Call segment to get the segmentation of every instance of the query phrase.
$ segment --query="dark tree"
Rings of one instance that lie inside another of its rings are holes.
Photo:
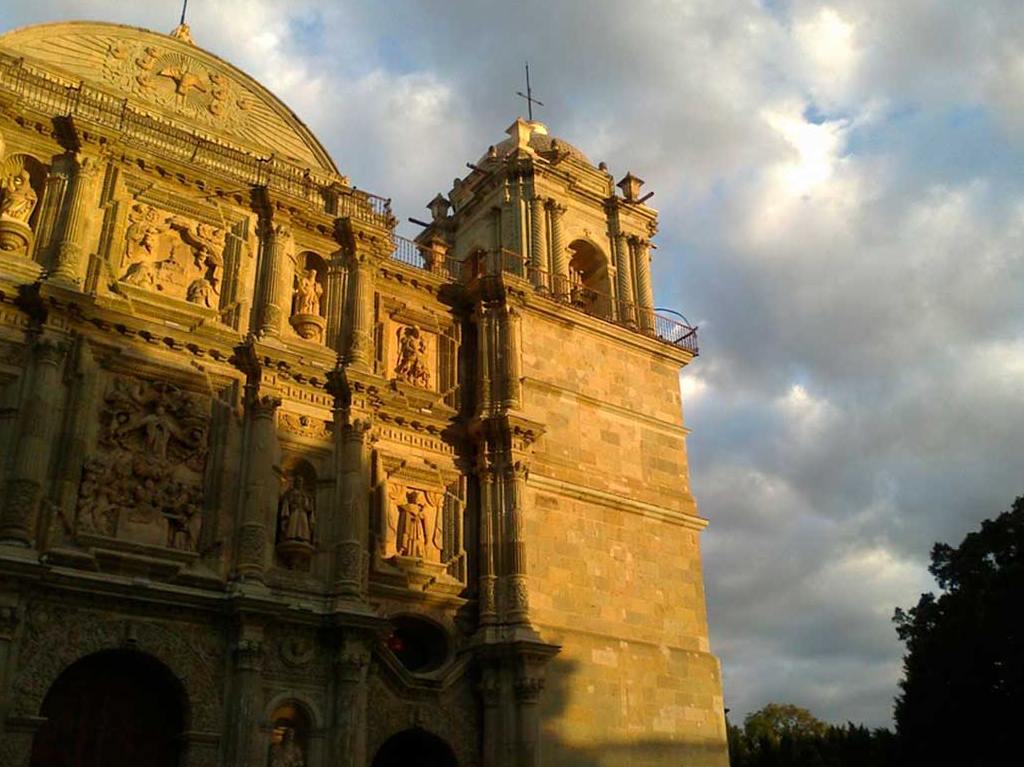
[[[909,767],[928,764],[989,765],[1018,762],[1022,751],[1017,731],[1024,708],[1024,620],[1024,497],[1019,497],[1010,510],[982,523],[980,530],[969,534],[957,548],[937,543],[932,550],[930,569],[942,592],[938,597],[930,593],[923,594],[915,607],[905,611],[898,608],[894,617],[900,639],[905,642],[904,675],[894,711],[903,764]]]

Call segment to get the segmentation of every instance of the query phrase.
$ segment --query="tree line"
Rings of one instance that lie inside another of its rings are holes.
[[[851,723],[841,726],[825,724],[807,710],[791,704],[771,703],[744,718],[743,726],[727,723],[731,767],[934,767],[947,764],[968,767],[1021,762],[1021,747],[1013,727],[1024,712],[1024,497],[1018,497],[1009,510],[982,522],[979,530],[969,533],[957,548],[941,542],[933,546],[929,570],[939,586],[940,594],[924,593],[911,609],[897,608],[893,619],[906,651],[894,712],[895,729],[871,729]]]

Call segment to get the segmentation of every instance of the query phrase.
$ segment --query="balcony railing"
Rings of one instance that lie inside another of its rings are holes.
[[[80,118],[117,132],[126,144],[142,147],[157,155],[198,166],[247,185],[267,187],[310,202],[329,213],[334,206],[327,201],[338,193],[348,208],[343,215],[358,215],[367,220],[390,227],[394,226],[389,200],[359,191],[347,189],[345,180],[336,174],[304,167],[273,155],[261,155],[196,130],[187,130],[149,113],[135,109],[128,101],[82,82],[75,81],[33,68],[21,59],[0,52],[0,89],[12,93],[25,105],[51,116]]]
[[[445,257],[439,259],[413,241],[395,236],[392,259],[403,264],[435,273],[452,282],[465,283],[475,278],[503,273],[529,282],[539,294],[553,301],[599,319],[619,325],[685,350],[696,356],[699,352],[696,328],[633,302],[620,301],[586,285],[532,266],[520,254],[504,249],[485,251],[466,261],[458,261]]]

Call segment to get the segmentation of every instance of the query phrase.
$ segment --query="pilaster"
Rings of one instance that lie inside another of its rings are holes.
[[[245,624],[239,627],[237,638],[232,649],[233,672],[231,701],[233,705],[232,724],[227,735],[227,764],[231,767],[247,767],[264,763],[266,744],[260,734],[260,723],[262,719],[262,685],[264,646],[262,626]]]
[[[4,488],[2,513],[0,517],[0,542],[29,547],[35,538],[38,509],[43,496],[55,442],[55,433],[61,408],[62,390],[60,374],[67,348],[65,342],[36,334],[31,343],[31,373],[30,385],[24,388],[24,398],[20,409],[12,470]]]
[[[334,692],[332,696],[334,708],[331,726],[331,753],[330,764],[342,767],[364,767],[367,763],[366,721],[367,711],[367,677],[371,661],[370,638],[355,632],[344,637],[337,649],[333,665]]]
[[[551,239],[551,268],[553,279],[552,291],[558,296],[564,296],[569,294],[570,288],[568,265],[568,259],[566,255],[566,245],[564,240],[563,217],[567,209],[566,206],[554,200],[548,200],[546,205],[550,221]]]
[[[650,270],[650,242],[640,237],[631,237],[629,243],[631,259],[635,267],[635,277],[637,289],[637,301],[641,328],[646,331],[652,331],[654,327],[654,304]]]
[[[624,233],[618,232],[614,236],[617,280],[616,284],[618,297],[618,316],[620,321],[631,325],[636,323],[635,303],[636,303],[633,286],[633,278],[631,244]]]
[[[76,287],[81,285],[87,265],[82,257],[85,245],[84,240],[90,208],[95,206],[95,181],[100,171],[100,161],[96,158],[85,156],[79,153],[74,155],[64,208],[64,222],[57,247],[55,265],[50,280]]]
[[[535,287],[544,292],[548,291],[550,287],[549,283],[550,271],[547,247],[548,242],[545,229],[546,217],[543,198],[535,195],[530,201],[530,217],[531,231],[530,252],[531,280]]]

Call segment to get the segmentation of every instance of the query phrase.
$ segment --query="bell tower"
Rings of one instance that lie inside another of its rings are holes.
[[[429,268],[452,275],[464,286],[465,413],[478,495],[474,562],[478,615],[473,639],[483,694],[484,764],[663,764],[724,765],[728,764],[719,664],[710,652],[698,538],[705,526],[690,492],[678,372],[697,355],[696,330],[655,312],[649,260],[658,219],[639,178],[628,172],[617,184],[603,163],[595,166],[578,148],[551,135],[542,123],[518,118],[507,130],[508,138],[490,148],[451,189],[428,204],[433,218],[416,239]]]

